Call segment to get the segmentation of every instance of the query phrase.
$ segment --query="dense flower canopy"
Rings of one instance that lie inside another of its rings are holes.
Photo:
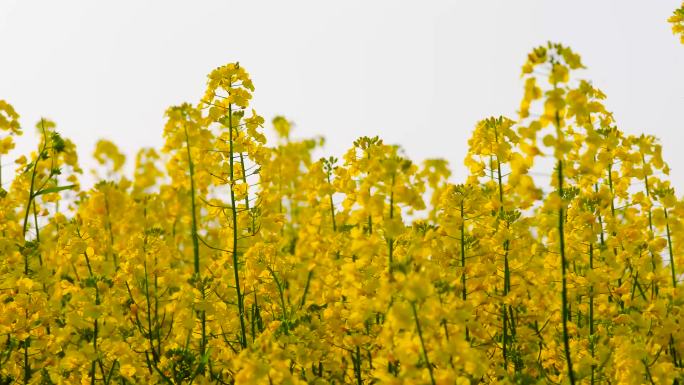
[[[411,162],[400,148],[377,137],[360,137],[342,157],[313,158],[324,142],[321,138],[295,139],[292,122],[280,115],[272,120],[276,143],[266,143],[264,122],[250,104],[255,88],[248,72],[236,62],[212,70],[201,100],[167,109],[163,149],[144,148],[137,154],[132,178],[121,173],[126,159],[113,142],[99,141],[95,151],[97,185],[84,190],[78,180],[82,172],[73,143],[59,134],[54,123],[43,118],[36,126],[41,138],[34,152],[17,160],[16,175],[7,189],[0,190],[0,384],[143,384],[462,384],[671,384],[684,382],[684,204],[666,179],[670,169],[654,136],[624,134],[604,104],[606,95],[574,72],[583,67],[579,55],[563,45],[553,43],[533,48],[522,68],[524,88],[518,117],[490,117],[478,122],[468,143],[467,176],[453,175],[444,159]],[[13,149],[13,137],[21,134],[17,112],[6,101],[0,101],[0,156]],[[529,170],[549,162],[550,185],[539,184]],[[684,35],[681,8],[670,19],[675,33]]]

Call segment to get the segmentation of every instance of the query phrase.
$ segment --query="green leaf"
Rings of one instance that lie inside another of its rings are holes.
[[[35,197],[45,194],[46,194],[63,191],[64,190],[68,190],[72,189],[77,186],[73,183],[72,185],[58,186],[43,189],[35,193],[34,196]]]

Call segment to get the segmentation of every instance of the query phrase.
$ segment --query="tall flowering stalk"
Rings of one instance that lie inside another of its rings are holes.
[[[239,342],[243,349],[247,346],[247,328],[245,306],[245,298],[240,278],[241,264],[239,260],[241,254],[239,241],[245,234],[244,224],[240,218],[250,213],[249,200],[249,187],[245,160],[246,156],[258,156],[258,145],[266,139],[255,130],[265,121],[252,110],[252,116],[248,118],[244,117],[244,110],[248,107],[254,88],[248,73],[237,63],[232,63],[216,69],[209,74],[207,88],[200,104],[208,109],[208,121],[220,123],[216,147],[221,157],[217,166],[225,168],[225,176],[217,176],[219,184],[227,184],[229,196],[227,208],[230,212],[229,221],[230,239],[227,243],[232,262],[237,311],[240,325]],[[247,236],[255,231],[253,222],[247,226]],[[240,201],[244,201],[244,207],[239,207]]]

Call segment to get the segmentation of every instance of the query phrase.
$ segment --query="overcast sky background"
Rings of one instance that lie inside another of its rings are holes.
[[[608,94],[607,107],[614,112],[620,128],[628,133],[649,133],[661,138],[673,181],[680,195],[684,188],[684,46],[671,33],[667,20],[680,0],[466,1],[179,1],[60,1],[0,0],[0,96],[18,109],[25,132],[12,156],[2,158],[4,182],[13,174],[15,155],[28,152],[36,146],[34,125],[42,115],[56,121],[60,132],[76,142],[84,169],[90,169],[94,144],[100,137],[114,140],[128,155],[129,171],[139,147],[162,145],[163,111],[169,106],[188,101],[196,103],[204,90],[206,74],[217,66],[237,60],[251,73],[256,89],[252,105],[267,121],[281,113],[296,123],[295,137],[325,135],[327,153],[340,156],[359,135],[380,135],[387,143],[400,143],[414,160],[440,156],[452,162],[455,182],[465,180],[462,163],[472,127],[482,118],[501,114],[515,118],[522,91],[520,69],[530,49],[549,40],[565,43],[581,54],[588,69],[581,74]]]

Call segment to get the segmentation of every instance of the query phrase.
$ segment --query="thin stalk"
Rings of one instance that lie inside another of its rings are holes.
[[[109,200],[108,202],[107,192],[104,192],[104,196],[105,210],[106,220],[105,225],[108,232],[109,240],[109,252],[113,258],[114,268],[115,266],[115,271],[118,271],[118,258],[114,250],[114,238],[111,220],[110,215]]]
[[[563,197],[563,162],[559,155],[557,164],[558,192],[561,202],[558,213],[559,244],[561,260],[562,286],[562,324],[564,348],[568,371],[568,375],[571,385],[575,385],[575,377],[572,365],[567,322],[569,318],[567,292],[567,264],[565,252],[565,240],[564,227],[565,215],[562,201]],[[559,114],[557,110],[555,114],[557,137],[558,141],[562,141],[562,135]]]
[[[595,356],[594,327],[594,287],[592,283],[589,290],[589,339],[590,349],[592,360]],[[594,251],[593,246],[593,240],[589,247],[589,261],[590,269],[593,270],[594,269],[593,262],[593,255]],[[591,368],[591,385],[595,385],[595,373],[596,365],[592,363]]]
[[[335,215],[335,212],[333,199],[333,195],[332,191],[329,195],[329,199],[331,216],[333,231],[334,232],[338,231],[337,230]],[[330,176],[330,172],[327,172],[327,180],[329,185],[333,185],[331,183]]]
[[[269,267],[267,269],[270,273],[276,285],[279,294],[280,304],[282,311],[282,325],[284,325],[284,330],[286,335],[289,334],[289,319],[285,302],[284,291],[283,286],[278,279],[274,271]]]
[[[35,161],[33,165],[31,179],[29,195],[24,217],[22,235],[23,233],[24,237],[27,231],[28,222],[28,218],[32,202],[35,197],[35,179],[37,172],[37,166],[42,154],[46,151],[47,147],[47,137],[43,119],[41,119],[41,127],[43,135],[43,145],[37,156]],[[25,257],[25,274],[28,274],[28,262]]]
[[[350,352],[352,355],[352,360],[354,367],[355,372],[358,385],[362,385],[363,383],[362,375],[361,360],[360,350],[359,346],[356,346],[356,353]]]
[[[672,283],[673,288],[676,289],[677,285],[677,281],[676,274],[674,256],[670,230],[668,213],[667,208],[663,207],[666,221],[666,234],[668,243],[668,247],[670,263]]]
[[[460,204],[460,212],[461,218],[460,235],[461,257],[461,267],[463,268],[463,272],[461,277],[462,289],[462,299],[465,303],[467,297],[466,280],[467,280],[465,270],[466,259],[465,236],[465,225],[464,208],[464,204],[463,197]],[[470,341],[468,325],[465,328],[465,335],[466,341]]]
[[[240,162],[242,170],[242,180],[245,185],[247,185],[247,178],[246,173],[245,162],[244,157],[242,152],[240,152]],[[249,201],[249,194],[246,194],[244,199],[245,205],[245,212],[249,212],[250,208]],[[250,231],[251,234],[254,234],[254,228],[251,228]]]
[[[509,310],[505,304],[502,304],[503,326],[503,348],[504,368],[507,368],[508,354],[507,345],[512,343],[513,342],[508,340],[509,325],[508,314]],[[509,260],[508,260],[510,244],[508,238],[504,242],[504,272],[503,295],[504,299],[510,293],[510,277]],[[504,220],[504,198],[502,176],[501,163],[498,155],[496,158],[497,174],[498,194],[500,207],[499,211],[501,215],[501,220]],[[497,145],[498,143],[498,132],[495,126],[494,128],[495,138]],[[507,229],[509,226],[508,220],[506,221]],[[512,309],[510,309],[511,315],[512,317]],[[511,330],[511,335],[515,333]]]
[[[677,290],[676,289],[677,285],[677,281],[674,260],[674,256],[671,237],[670,229],[669,224],[669,220],[667,208],[663,207],[665,217],[666,221],[666,233],[668,244],[669,257],[670,261],[669,262],[671,270],[671,274],[673,289]],[[672,334],[670,336],[670,342],[672,353],[674,359],[675,367],[682,366],[677,360],[677,353],[674,342],[674,338]]]
[[[33,211],[34,226],[36,234],[36,242],[40,243],[40,232],[39,228],[37,211],[36,204],[36,200],[34,199],[32,203]],[[42,259],[40,261],[42,266]],[[39,255],[39,260],[40,258],[40,253]]]
[[[436,385],[436,381],[435,381],[433,373],[433,369],[429,359],[428,354],[424,340],[421,327],[417,313],[416,309],[415,302],[411,302],[411,305],[413,313],[417,331],[421,345],[422,350],[423,354],[429,373],[432,385]]]
[[[44,125],[44,120],[41,118],[41,126],[43,134],[43,145],[34,162],[32,170],[30,188],[29,194],[24,217],[22,235],[26,237],[29,213],[35,196],[35,180],[37,172],[37,166],[40,159],[47,147],[47,137]],[[24,383],[28,384],[32,376],[32,372],[29,360],[29,352],[28,352],[31,340],[30,332],[29,335],[24,341],[23,347],[24,349]],[[24,253],[24,275],[29,276],[29,253]],[[29,318],[28,309],[25,313],[27,321]]]
[[[373,232],[373,225],[372,216],[370,212],[368,215],[367,221],[368,227],[368,234],[372,234]],[[368,191],[369,197],[372,196],[371,186],[370,188],[369,186]],[[371,157],[370,154],[370,149],[369,152],[367,154],[367,158],[370,162]]]
[[[36,200],[34,199],[32,204],[33,208],[34,225],[36,234],[36,242],[40,244],[40,229],[38,223],[38,218],[36,204]],[[43,261],[41,253],[39,249],[37,255],[38,256],[39,266],[42,267],[43,265]],[[44,284],[44,288],[45,290],[45,286]]]
[[[567,323],[568,319],[567,281],[566,270],[565,240],[564,229],[564,210],[562,204],[559,210],[559,219],[558,223],[560,242],[560,249],[562,272],[562,318],[563,338],[565,354],[568,368],[568,372],[570,383],[574,385],[575,381],[571,358]],[[563,165],[562,160],[558,159],[558,174],[559,194],[563,197]]]
[[[29,195],[24,217],[22,235],[23,233],[24,237],[27,231],[28,223],[28,217],[30,212],[31,204],[34,198],[35,179],[37,170],[37,166],[40,156],[44,150],[42,150],[34,163],[32,171],[30,187]],[[25,274],[28,274],[28,268],[29,267],[25,266]]]
[[[305,304],[307,295],[310,288],[310,284],[313,276],[313,270],[310,270],[307,275],[307,278],[305,286],[303,293],[301,297],[300,304],[299,308],[301,309],[304,305]]]
[[[199,277],[200,273],[199,243],[197,227],[196,210],[195,185],[194,184],[194,164],[192,160],[189,137],[187,127],[184,126],[184,130],[186,141],[187,156],[189,167],[190,179],[191,209],[192,223],[191,232],[191,236],[193,244],[193,250],[194,272],[197,277]]]
[[[393,281],[393,262],[394,244],[394,240],[391,236],[387,239],[388,247],[388,269],[389,277],[390,281]],[[396,175],[392,174],[391,182],[390,195],[390,200],[389,217],[391,222],[394,216],[394,189],[393,189],[395,182],[395,176]]]
[[[32,372],[29,360],[29,352],[28,352],[31,340],[29,335],[24,341],[23,347],[24,349],[24,384],[28,384],[32,375]],[[29,319],[28,307],[25,311],[25,315],[26,319]]]
[[[159,289],[159,282],[157,270],[155,268],[154,277],[154,302],[155,300],[154,309],[154,315],[156,328],[157,346],[158,356],[162,355],[161,354],[162,348],[161,331],[162,325],[159,320],[159,297],[158,293]],[[154,266],[158,266],[158,256],[156,253],[154,256]]]
[[[247,345],[245,320],[244,307],[244,299],[241,291],[241,287],[239,278],[238,249],[238,243],[237,212],[234,188],[234,138],[234,131],[232,115],[232,102],[228,107],[229,137],[230,155],[229,160],[230,182],[231,182],[230,191],[233,236],[232,243],[232,258],[233,264],[235,285],[238,304],[238,310],[241,330],[241,339],[240,343],[244,349]]]
[[[196,210],[195,185],[194,182],[194,164],[192,160],[189,137],[187,128],[184,124],[184,130],[186,142],[186,146],[190,177],[191,209],[192,222],[191,227],[191,235],[193,246],[194,275],[199,285],[201,284],[200,271],[199,240],[197,227]],[[205,311],[200,311],[201,332],[200,349],[200,354],[203,356],[205,352],[207,339],[206,336],[206,315]],[[204,300],[204,288],[202,288],[202,294]]]
[[[147,334],[149,342],[152,355],[153,363],[156,365],[159,361],[159,357],[156,349],[154,343],[154,336],[152,332],[152,314],[150,294],[149,289],[149,285],[147,264],[147,260],[145,258],[144,265],[144,272],[145,276],[144,283],[146,301],[148,332]]]
[[[654,232],[652,220],[652,211],[649,205],[648,214],[648,218],[650,234],[649,237],[654,237]],[[649,184],[648,175],[644,174],[644,180],[646,196],[650,199],[650,188]],[[657,265],[656,264],[656,258],[653,252],[650,252],[651,256],[651,261],[653,272],[655,273]],[[658,291],[657,283],[654,282],[652,295],[653,294],[657,295]],[[645,171],[646,162],[644,153],[642,156],[642,167]]]
[[[616,220],[614,198],[614,189],[612,177],[612,163],[609,163],[607,172],[608,176],[608,181],[611,199],[611,217],[614,222]],[[618,297],[618,302],[622,311],[624,311],[624,302]],[[622,286],[622,279],[618,277],[617,285],[618,287]],[[617,256],[617,249],[613,246],[613,252],[614,256]],[[611,236],[615,237],[617,232],[613,231]]]
[[[93,324],[93,347],[95,354],[99,355],[97,343],[98,335],[98,318],[96,317]],[[87,251],[84,251],[83,253],[88,270],[90,279],[93,280],[95,279],[89,257]],[[91,384],[94,384],[96,381],[95,375],[97,360],[98,362],[99,358],[92,360],[91,367]],[[95,294],[95,305],[99,307],[100,303],[99,290],[97,286],[97,282],[94,282]]]

